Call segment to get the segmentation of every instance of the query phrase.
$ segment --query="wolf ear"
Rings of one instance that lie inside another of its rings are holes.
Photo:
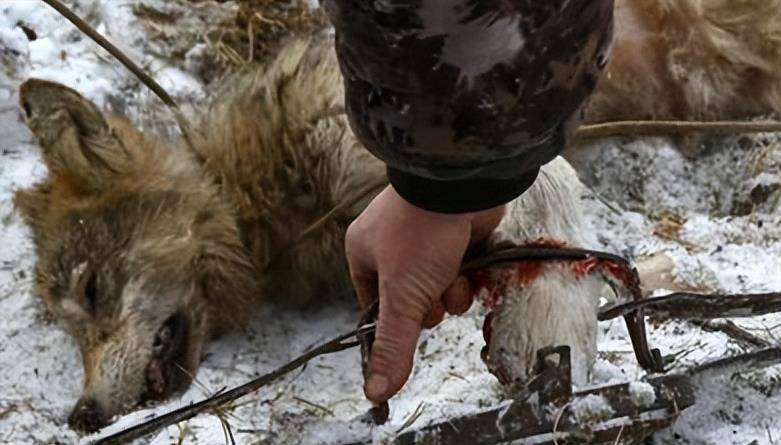
[[[91,102],[75,91],[60,84],[37,79],[30,79],[20,87],[20,104],[25,111],[27,124],[38,140],[43,152],[43,157],[51,176],[63,176],[72,184],[82,191],[93,191],[101,189],[101,183],[116,171],[115,167],[118,162],[127,158],[128,154],[120,140],[115,136],[100,110]]]

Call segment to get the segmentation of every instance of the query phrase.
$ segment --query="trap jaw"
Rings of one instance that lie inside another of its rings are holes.
[[[682,410],[694,404],[695,387],[688,376],[680,375],[657,376],[643,383],[627,383],[574,392],[571,382],[570,349],[567,345],[539,350],[535,370],[538,374],[528,383],[528,397],[507,402],[496,408],[483,412],[456,418],[399,435],[388,443],[397,445],[432,444],[465,445],[491,445],[510,441],[520,445],[554,445],[572,443],[635,443],[673,424]]]

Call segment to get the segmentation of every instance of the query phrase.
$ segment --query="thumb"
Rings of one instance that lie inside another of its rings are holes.
[[[364,390],[367,399],[378,404],[387,401],[403,387],[411,372],[414,355],[421,330],[423,314],[412,316],[394,309],[399,300],[399,295],[386,294],[380,296],[379,318],[374,342],[367,367],[368,374],[365,381]],[[380,293],[384,292],[381,286]]]

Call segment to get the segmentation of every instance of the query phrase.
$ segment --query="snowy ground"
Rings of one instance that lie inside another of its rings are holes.
[[[16,88],[23,79],[33,76],[55,80],[75,88],[98,103],[137,116],[137,109],[161,109],[135,79],[42,3],[32,0],[1,0],[0,9],[0,293],[0,443],[75,443],[86,440],[69,431],[65,419],[81,388],[81,365],[74,344],[43,312],[31,289],[32,250],[28,234],[11,204],[12,191],[30,184],[45,173],[16,104]],[[757,205],[752,213],[733,217],[733,210],[757,184],[780,184],[781,150],[777,141],[767,140],[764,148],[738,141],[709,148],[695,161],[686,160],[661,139],[634,143],[610,142],[590,151],[580,163],[585,181],[602,197],[585,196],[590,217],[605,248],[632,257],[666,251],[674,260],[680,282],[724,292],[759,292],[781,290],[781,210],[777,201]],[[482,342],[480,314],[475,310],[465,317],[450,319],[423,337],[413,378],[393,403],[390,424],[374,430],[363,420],[368,405],[362,400],[357,352],[350,351],[313,361],[304,372],[294,374],[248,398],[228,417],[238,444],[303,443],[342,443],[369,437],[392,437],[402,426],[421,427],[429,422],[490,406],[499,400],[495,384],[478,357]],[[352,328],[357,312],[350,301],[339,306],[300,314],[266,309],[247,333],[233,333],[212,344],[194,385],[182,398],[153,410],[161,412],[269,371],[313,345]],[[698,406],[686,411],[673,429],[658,435],[656,444],[781,444],[781,368],[731,376],[704,386]],[[160,56],[131,11],[134,1],[78,0],[78,11],[150,71],[182,104],[203,99],[200,80],[188,66]],[[685,322],[654,322],[650,333],[652,341],[665,354],[677,354],[677,364],[688,365],[747,350],[746,346],[720,333],[705,332]],[[622,322],[601,324],[600,356],[594,383],[635,380],[643,374],[635,367]],[[158,434],[150,443],[224,443],[223,431],[216,416],[202,416]],[[776,344],[781,333],[781,316],[770,316],[738,323],[751,332]],[[119,421],[108,433],[152,413],[144,410]],[[29,42],[19,23],[37,32],[37,40]],[[163,0],[144,0],[159,7]]]

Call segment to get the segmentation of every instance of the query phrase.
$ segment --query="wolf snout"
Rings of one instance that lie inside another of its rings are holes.
[[[92,398],[81,398],[77,402],[68,419],[68,423],[71,428],[78,431],[89,432],[95,432],[107,424],[104,412],[96,400]]]

